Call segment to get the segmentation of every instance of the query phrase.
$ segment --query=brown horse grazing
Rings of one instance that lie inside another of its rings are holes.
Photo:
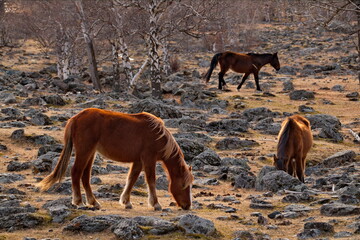
[[[158,202],[155,189],[155,169],[157,160],[161,160],[168,172],[169,184],[169,190],[180,207],[186,210],[190,208],[191,204],[191,188],[193,177],[191,170],[184,160],[184,156],[180,148],[171,134],[165,126],[162,120],[148,113],[130,114],[120,113],[91,108],[82,111],[70,119],[65,128],[65,134],[64,138],[65,144],[59,160],[55,168],[52,173],[40,182],[41,190],[48,190],[54,183],[59,182],[63,179],[74,146],[76,155],[74,165],[71,171],[73,198],[72,203],[78,206],[82,204],[82,198],[80,188],[80,178],[86,193],[86,203],[100,209],[100,205],[94,196],[90,186],[90,179],[94,156],[97,151],[106,157],[115,161],[132,163],[124,190],[120,197],[120,204],[125,205],[126,208],[132,208],[130,197],[131,190],[137,179],[141,171],[145,171],[149,194],[149,204],[156,210],[161,210],[161,206]]]
[[[259,79],[258,75],[261,68],[265,65],[269,63],[274,68],[279,71],[280,65],[277,53],[271,54],[258,54],[252,53],[244,54],[227,51],[228,52],[219,53],[215,54],[211,62],[210,67],[205,76],[206,82],[208,82],[214,69],[218,63],[220,64],[219,81],[218,89],[221,89],[226,86],[226,82],[224,80],[224,76],[229,69],[239,73],[245,73],[240,84],[237,86],[238,92],[245,81],[251,73],[253,74],[255,79],[257,90],[261,91],[259,83]]]
[[[277,156],[274,156],[274,163],[277,169],[283,170],[293,176],[296,174],[300,181],[304,182],[305,161],[307,154],[310,149],[312,145],[313,139],[310,125],[309,121],[305,118],[298,115],[294,115],[289,117],[282,123],[282,127],[278,135]]]

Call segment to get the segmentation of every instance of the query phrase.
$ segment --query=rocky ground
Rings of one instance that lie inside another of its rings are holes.
[[[252,76],[240,92],[235,91],[240,75],[230,72],[225,76],[231,91],[224,92],[216,90],[217,69],[209,85],[204,85],[201,75],[208,67],[213,54],[195,53],[181,56],[183,70],[170,76],[163,84],[164,101],[151,100],[148,84],[139,84],[136,95],[110,92],[99,94],[92,91],[86,76],[70,78],[62,82],[53,78],[56,69],[52,65],[39,67],[47,58],[40,52],[27,52],[27,48],[18,50],[0,49],[2,57],[0,68],[0,150],[0,239],[138,239],[195,239],[360,239],[360,169],[359,144],[348,130],[360,134],[359,82],[356,77],[356,54],[351,41],[339,32],[330,32],[303,26],[273,25],[258,25],[261,42],[258,52],[278,52],[282,68],[277,74],[269,65],[263,69],[260,76],[260,84],[265,92],[255,92]],[[193,189],[193,208],[189,211],[178,210],[168,192],[166,175],[160,164],[157,170],[157,188],[163,211],[155,212],[147,207],[147,191],[143,176],[138,181],[132,195],[134,209],[126,210],[118,204],[119,196],[124,186],[129,165],[114,162],[97,155],[92,172],[93,189],[102,206],[101,210],[86,208],[77,209],[71,205],[71,185],[69,177],[63,182],[44,193],[38,191],[37,182],[49,173],[56,163],[62,149],[63,127],[69,118],[88,106],[132,113],[147,111],[161,117],[183,150],[187,163],[193,167],[195,179]],[[311,122],[314,138],[314,144],[307,159],[305,184],[287,174],[272,167],[272,161],[276,148],[276,139],[282,120],[295,113],[303,115]],[[104,84],[111,82],[111,76],[102,72]]]

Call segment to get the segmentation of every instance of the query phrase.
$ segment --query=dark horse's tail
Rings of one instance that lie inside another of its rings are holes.
[[[50,175],[49,175],[40,182],[39,185],[42,191],[45,191],[49,189],[54,183],[59,182],[64,178],[70,159],[73,147],[72,136],[71,130],[72,130],[73,119],[70,119],[67,124],[65,130],[65,136],[64,138],[65,144],[59,159],[56,166]]]
[[[211,75],[214,69],[218,63],[218,59],[222,54],[223,53],[218,53],[214,55],[211,61],[210,67],[206,74],[205,74],[204,78],[206,79],[206,83],[209,82]]]

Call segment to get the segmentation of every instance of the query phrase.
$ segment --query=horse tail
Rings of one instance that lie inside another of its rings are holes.
[[[281,157],[279,157],[279,155],[283,155],[286,151],[287,145],[287,143],[290,137],[290,133],[293,123],[294,123],[292,118],[287,118],[286,123],[285,121],[279,133],[278,138],[277,152],[278,158],[278,165],[280,169],[284,169],[285,162],[282,162],[285,160]]]
[[[65,128],[64,141],[64,147],[62,151],[59,159],[53,171],[39,183],[39,185],[42,191],[44,191],[48,190],[51,186],[57,182],[59,182],[64,178],[70,159],[73,147],[72,135],[72,131],[73,119],[70,119]]]
[[[204,78],[206,79],[206,83],[209,82],[211,75],[214,69],[217,65],[218,63],[218,59],[222,54],[223,53],[218,53],[214,55],[211,61],[210,67],[206,74],[205,74]]]

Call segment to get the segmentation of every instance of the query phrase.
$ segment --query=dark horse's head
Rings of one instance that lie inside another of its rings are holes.
[[[282,157],[278,158],[275,154],[274,157],[274,165],[278,170],[282,170],[286,171],[284,162],[284,158],[280,158]]]
[[[272,55],[272,59],[270,60],[270,64],[277,72],[280,68],[280,63],[279,61],[277,52],[273,54]]]

